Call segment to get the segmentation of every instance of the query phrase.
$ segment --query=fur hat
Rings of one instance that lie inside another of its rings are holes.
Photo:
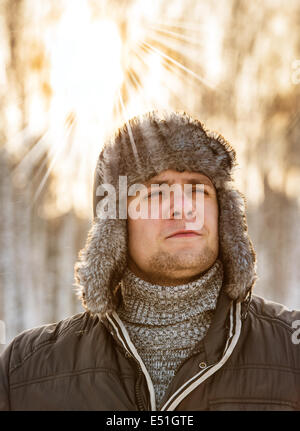
[[[219,232],[220,254],[224,269],[224,280],[223,287],[231,299],[244,300],[256,281],[256,256],[248,234],[245,213],[245,197],[233,187],[232,170],[236,163],[236,152],[221,135],[207,130],[201,122],[184,113],[165,113],[151,112],[139,117],[134,117],[118,130],[114,137],[105,143],[99,156],[95,171],[93,194],[93,205],[94,217],[85,247],[80,251],[78,261],[75,265],[75,283],[77,294],[81,299],[84,307],[92,313],[98,313],[102,316],[116,308],[118,301],[114,292],[121,279],[127,264],[127,219],[102,219],[97,217],[96,208],[102,197],[96,195],[97,187],[102,184],[113,184],[118,196],[119,184],[119,176],[127,176],[127,186],[137,183],[143,183],[164,170],[171,169],[181,172],[186,171],[203,173],[210,178],[216,188],[219,207]]]

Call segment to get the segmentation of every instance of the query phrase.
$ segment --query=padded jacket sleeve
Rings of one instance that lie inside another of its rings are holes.
[[[0,411],[5,411],[10,410],[10,396],[9,379],[10,359],[14,341],[11,342],[5,349],[0,356]]]

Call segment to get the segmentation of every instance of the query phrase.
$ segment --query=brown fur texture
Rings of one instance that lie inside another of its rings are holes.
[[[96,196],[96,190],[99,185],[107,183],[112,184],[118,193],[120,175],[127,176],[128,187],[135,183],[143,183],[164,170],[173,169],[181,172],[186,171],[203,173],[211,179],[217,191],[219,207],[219,229],[220,255],[224,268],[224,289],[231,298],[242,301],[251,290],[256,280],[256,256],[248,233],[245,212],[245,198],[233,185],[232,171],[236,164],[236,155],[234,149],[221,135],[207,130],[201,122],[184,113],[167,112],[159,113],[155,111],[132,119],[117,131],[116,135],[105,144],[101,152],[95,169],[93,199],[94,220],[84,249],[80,251],[78,261],[75,265],[75,286],[85,308],[92,313],[98,313],[103,316],[108,312],[116,309],[117,299],[113,292],[121,279],[127,264],[127,219],[101,219],[97,217],[96,209],[101,197]]]

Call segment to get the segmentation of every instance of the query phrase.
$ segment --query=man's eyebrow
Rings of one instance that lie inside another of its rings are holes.
[[[204,178],[200,179],[190,178],[192,179],[185,179],[183,184],[203,184],[213,187],[213,186],[212,182],[208,179]],[[162,180],[149,180],[149,181],[145,183],[146,187],[150,187],[152,185],[157,185],[168,184],[169,186],[176,183],[176,181]]]

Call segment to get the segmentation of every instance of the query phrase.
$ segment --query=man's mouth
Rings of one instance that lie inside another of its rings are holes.
[[[175,232],[167,237],[167,239],[171,238],[175,238],[184,237],[182,238],[189,237],[193,237],[200,236],[200,234],[195,231],[189,230],[183,230]]]

